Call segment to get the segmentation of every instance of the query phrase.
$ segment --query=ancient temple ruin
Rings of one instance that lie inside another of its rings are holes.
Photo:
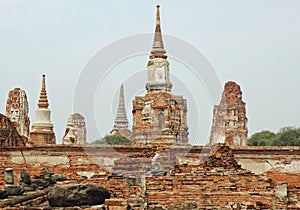
[[[172,85],[169,79],[167,56],[164,50],[160,32],[159,9],[158,7],[155,40],[148,67],[147,95],[136,97],[133,103],[133,114],[134,118],[133,133],[134,141],[144,143],[127,145],[111,145],[105,144],[80,146],[86,143],[86,127],[83,116],[77,113],[69,116],[67,124],[67,131],[64,137],[64,146],[56,145],[47,97],[45,79],[43,75],[42,89],[30,137],[30,147],[22,148],[26,142],[26,137],[20,135],[8,117],[0,114],[0,163],[2,167],[0,173],[0,209],[101,209],[160,210],[237,209],[300,209],[300,146],[245,146],[247,135],[247,121],[245,103],[242,99],[241,87],[234,82],[226,83],[220,104],[214,107],[214,113],[210,145],[203,146],[184,144],[175,144],[170,147],[169,142],[187,143],[188,129],[186,122],[187,105],[182,96],[175,96],[171,94]],[[124,90],[121,86],[118,111],[114,127],[118,129],[129,128],[124,105]]]
[[[53,125],[50,119],[51,111],[49,108],[49,106],[46,89],[45,79],[45,75],[43,75],[42,78],[42,85],[39,99],[38,103],[38,107],[35,112],[35,120],[32,126],[32,129],[30,133],[30,137],[28,143],[31,145],[39,146],[43,146],[49,144],[56,144],[56,139],[55,134],[53,129]]]
[[[26,145],[27,137],[23,136],[20,135],[17,130],[14,123],[9,120],[9,118],[1,114],[0,115],[0,148],[6,148],[19,147],[23,147]]]
[[[83,116],[78,113],[77,113],[70,115],[67,121],[67,123],[65,133],[63,137],[62,143],[68,145],[75,144],[79,145],[83,145],[87,144],[86,138],[86,134],[87,134],[85,121]]]
[[[242,99],[242,92],[239,85],[234,82],[227,82],[225,85],[220,104],[214,107],[213,116],[213,120],[210,139],[210,144],[223,143],[232,146],[247,146],[247,139],[248,131],[247,127],[246,106]]]
[[[129,139],[131,138],[131,132],[128,128],[128,121],[126,113],[125,103],[124,94],[124,89],[123,84],[121,84],[120,91],[118,108],[116,117],[114,123],[114,129],[109,133],[112,135],[120,135],[125,137]]]
[[[87,132],[86,125],[84,117],[80,114],[79,113],[75,113],[71,115],[74,125],[74,131],[77,138],[76,141],[77,144],[83,145],[87,144],[87,138],[86,140]]]
[[[69,117],[67,123],[66,129],[62,142],[62,144],[66,144],[68,145],[77,143],[77,137],[75,133],[74,122],[73,117],[72,119],[72,115],[70,116]]]
[[[30,124],[28,103],[27,98],[26,92],[25,91],[20,89],[21,88],[14,88],[13,90],[9,91],[8,97],[6,105],[6,115],[10,120],[13,124],[13,125],[21,136],[29,137],[29,128]]]
[[[151,142],[188,143],[188,129],[186,116],[187,114],[187,101],[181,96],[175,96],[171,93],[172,85],[169,76],[169,64],[163,42],[161,30],[159,5],[157,7],[156,24],[154,40],[152,49],[147,66],[147,81],[146,86],[147,94],[144,96],[137,96],[133,102],[133,121],[132,138],[134,142]]]

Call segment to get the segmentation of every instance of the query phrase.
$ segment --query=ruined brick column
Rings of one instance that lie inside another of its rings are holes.
[[[6,116],[10,119],[14,126],[17,130],[20,135],[27,137],[29,136],[29,128],[30,124],[29,115],[28,117],[29,112],[28,103],[26,93],[25,91],[20,89],[21,88],[15,88],[9,92],[6,107]]]
[[[49,144],[56,144],[56,139],[55,134],[53,130],[53,125],[50,119],[51,111],[48,107],[49,107],[47,96],[45,80],[45,75],[43,75],[42,78],[42,86],[38,103],[38,107],[36,111],[35,112],[35,120],[32,126],[32,129],[30,133],[29,143],[30,145],[43,146]]]
[[[20,135],[16,129],[13,123],[4,115],[0,114],[0,148],[22,147],[23,147],[26,145],[27,137],[23,136]]]
[[[242,93],[239,85],[234,82],[229,81],[225,85],[224,90],[220,104],[214,107],[213,116],[213,120],[210,139],[210,144],[222,143],[226,143],[227,145],[234,146],[247,146],[247,139],[248,131],[247,127],[246,106],[245,102],[242,101]]]

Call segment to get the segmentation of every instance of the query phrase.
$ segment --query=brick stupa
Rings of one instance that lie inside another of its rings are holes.
[[[49,106],[46,89],[45,79],[45,75],[43,75],[42,78],[42,86],[38,103],[38,107],[36,111],[35,112],[35,120],[32,126],[32,129],[30,133],[29,144],[29,145],[40,146],[44,146],[48,144],[56,144],[56,139],[55,134],[53,130],[53,125],[50,119],[51,111],[48,107],[50,107]]]
[[[74,119],[73,119],[72,115],[70,115],[67,121],[66,131],[65,132],[64,136],[62,140],[62,144],[68,145],[71,144],[77,144],[77,137],[75,133],[74,123]]]
[[[68,119],[67,122],[65,133],[62,140],[62,144],[69,145],[85,145],[87,144],[86,137],[87,134],[85,121],[83,116],[78,113],[74,113],[76,114],[71,114]]]
[[[28,138],[29,134],[29,125],[30,127],[29,112],[27,96],[25,91],[19,88],[15,88],[9,92],[6,107],[6,115],[10,120],[13,124],[16,129],[21,136],[24,136]]]
[[[172,85],[169,76],[169,64],[163,42],[161,30],[160,17],[160,7],[157,5],[156,24],[153,46],[147,66],[147,81],[146,86],[147,94],[144,96],[137,96],[133,102],[133,118],[132,141],[140,143],[154,142],[161,143],[188,143],[187,110],[187,105],[186,100],[181,96],[175,96],[171,93]]]
[[[131,132],[128,128],[128,121],[126,113],[125,102],[124,93],[124,89],[123,84],[121,84],[120,91],[118,108],[116,117],[114,123],[114,128],[110,133],[110,135],[120,135],[125,137],[129,139],[131,139]]]
[[[213,116],[213,120],[210,139],[210,144],[225,143],[230,146],[247,146],[247,137],[248,131],[247,127],[246,106],[242,99],[242,92],[239,85],[234,82],[229,81],[225,85],[224,90],[220,104],[214,107]]]

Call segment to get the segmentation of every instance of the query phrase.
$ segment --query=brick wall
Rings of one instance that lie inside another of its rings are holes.
[[[298,162],[300,147],[278,148],[258,148],[254,147],[238,148],[230,148],[226,146],[219,146],[215,149],[208,147],[180,145],[175,146],[156,144],[144,144],[146,145],[120,146],[112,148],[108,146],[88,146],[83,148],[78,146],[68,147],[68,146],[34,147],[0,149],[0,187],[4,188],[4,168],[13,167],[16,176],[15,180],[17,184],[20,170],[24,169],[28,171],[32,177],[41,173],[43,167],[47,167],[56,174],[65,174],[69,179],[58,184],[79,183],[92,183],[104,186],[111,192],[112,199],[120,199],[125,202],[131,203],[137,209],[158,209],[163,206],[175,209],[195,209],[219,207],[224,208],[248,208],[283,209],[288,207],[295,208],[300,206],[300,199],[299,184],[300,176],[297,171],[292,172],[292,166]],[[280,161],[281,157],[285,157],[286,168],[266,171],[264,174],[252,172],[243,168],[250,168],[246,161],[251,156],[253,161],[266,163]],[[286,172],[287,168],[291,170]]]

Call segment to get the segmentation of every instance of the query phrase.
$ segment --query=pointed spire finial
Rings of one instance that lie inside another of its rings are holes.
[[[120,96],[121,94],[124,95],[124,90],[123,83],[121,83],[120,90]]]
[[[119,103],[117,113],[116,120],[115,118],[114,128],[121,129],[128,128],[128,120],[126,114],[125,104],[124,99],[124,91],[123,84],[121,84],[120,88]]]
[[[45,79],[45,75],[42,75],[42,86],[39,99],[38,104],[38,108],[48,108],[49,105],[48,102],[46,88]]]
[[[157,5],[156,18],[156,25],[160,25],[160,9],[159,11],[160,5]]]
[[[156,18],[156,24],[154,40],[152,49],[151,53],[150,58],[162,58],[166,59],[167,57],[167,55],[165,55],[166,51],[164,49],[163,39],[162,38],[160,18],[160,7],[161,6],[157,5]]]

